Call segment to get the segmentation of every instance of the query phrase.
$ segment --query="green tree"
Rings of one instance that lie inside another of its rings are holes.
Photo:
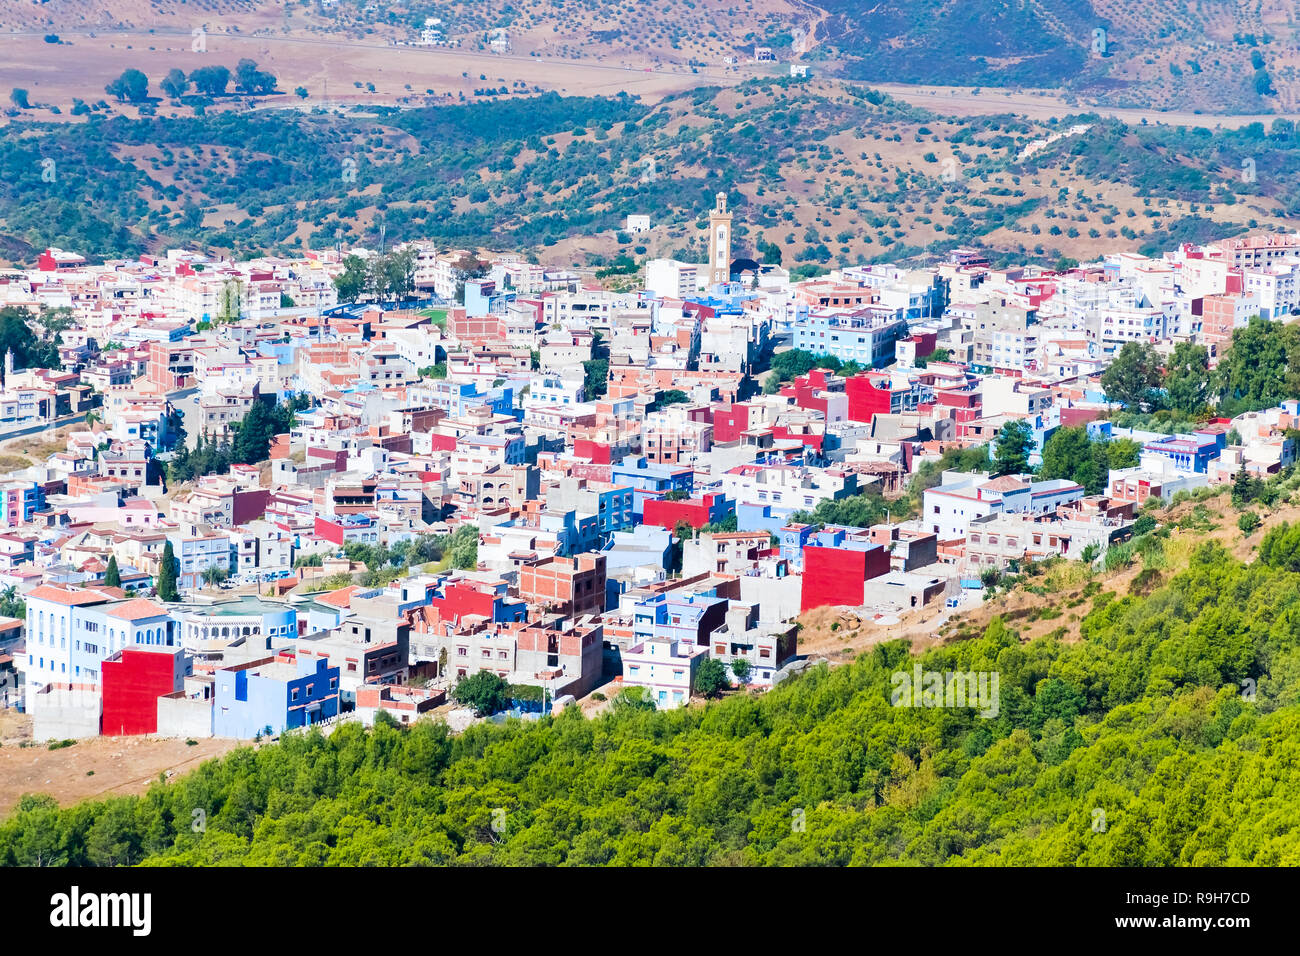
[[[1123,403],[1128,409],[1141,410],[1152,405],[1152,391],[1161,383],[1159,357],[1153,347],[1148,344],[1127,341],[1101,377],[1101,384],[1109,401]]]
[[[274,75],[268,72],[258,70],[256,62],[248,58],[241,58],[237,63],[235,74],[237,89],[242,92],[254,94],[269,94],[275,91],[277,79]]]
[[[27,90],[22,88],[12,88],[10,96],[11,102],[19,109],[30,109],[29,95]]]
[[[1264,489],[1262,480],[1251,475],[1246,469],[1244,462],[1235,475],[1231,492],[1231,500],[1234,507],[1242,507],[1256,500]]]
[[[1211,389],[1219,399],[1219,415],[1231,415],[1271,407],[1288,398],[1300,396],[1300,328],[1293,324],[1286,325],[1254,316],[1245,327],[1234,330],[1230,346],[1222,356],[1211,380]]]
[[[588,401],[604,396],[607,392],[609,375],[609,366],[608,359],[590,359],[583,362],[584,374],[584,391]]]
[[[478,566],[478,560],[477,556],[479,540],[479,531],[476,525],[470,524],[464,524],[457,528],[452,536],[448,550],[450,554],[452,567],[464,570],[476,570]]]
[[[472,708],[477,716],[487,716],[504,709],[509,705],[508,682],[493,672],[482,670],[460,679],[452,690],[451,696],[460,705]]]
[[[1238,519],[1237,526],[1244,536],[1248,537],[1256,531],[1261,526],[1262,522],[1258,514],[1253,511],[1248,511],[1241,514]]]
[[[1199,414],[1207,403],[1210,377],[1208,352],[1204,347],[1188,342],[1177,342],[1166,366],[1164,381],[1168,407],[1188,415]]]
[[[33,326],[37,319],[26,306],[6,306],[0,309],[0,358],[7,351],[13,351],[16,368],[42,367],[57,368],[60,363],[58,348],[59,337],[56,333],[51,339],[35,334]]]
[[[729,684],[726,667],[720,660],[710,657],[701,663],[696,672],[694,683],[694,692],[708,698],[717,697]]]
[[[224,66],[215,65],[201,67],[191,72],[190,79],[198,92],[209,95],[225,95],[231,76],[230,70]]]
[[[749,661],[745,658],[737,657],[730,662],[730,668],[738,683],[742,685],[747,682],[752,671],[752,667]]]
[[[1113,470],[1135,467],[1140,463],[1141,444],[1131,438],[1117,438],[1104,443],[1108,461],[1108,468]]]
[[[277,423],[271,411],[263,401],[255,400],[249,410],[238,424],[236,436],[233,445],[233,460],[238,463],[247,464],[258,464],[268,458],[270,442],[276,433]]]
[[[1095,441],[1089,438],[1085,426],[1058,428],[1044,445],[1038,476],[1044,479],[1067,479],[1082,485],[1088,495],[1102,494],[1107,488],[1110,470],[1131,467],[1138,463],[1139,445],[1128,438],[1114,441]]]
[[[14,618],[25,619],[26,615],[25,601],[18,597],[16,586],[10,585],[0,591],[0,616]]]
[[[117,588],[121,588],[121,578],[117,561],[115,555],[110,555],[104,578],[104,584],[106,587]]]
[[[1033,432],[1029,424],[1023,420],[1013,419],[1004,424],[997,436],[994,463],[994,474],[998,476],[1022,474],[1029,471],[1029,458],[1034,446]]]
[[[343,259],[343,270],[338,275],[334,276],[332,281],[336,288],[339,300],[346,303],[355,302],[365,293],[367,284],[367,266],[365,260],[354,254],[350,254]]]
[[[398,300],[408,297],[414,289],[416,265],[416,252],[414,247],[408,247],[383,258],[383,270],[386,294],[389,299]]]
[[[148,98],[148,77],[138,69],[128,68],[114,80],[105,87],[105,92],[117,98],[119,102],[141,103]]]
[[[172,68],[160,83],[161,90],[173,99],[180,99],[189,88],[190,82],[183,71],[177,68]]]
[[[223,283],[219,296],[218,314],[213,319],[219,323],[229,323],[237,321],[242,316],[243,287],[241,280],[232,278]]]
[[[177,578],[176,561],[172,544],[169,539],[164,546],[157,578],[157,594],[160,600],[167,602],[176,602],[180,600],[176,582]]]

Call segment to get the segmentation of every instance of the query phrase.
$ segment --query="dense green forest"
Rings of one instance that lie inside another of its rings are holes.
[[[998,672],[1001,706],[992,720],[967,709],[891,707],[891,675],[914,664],[903,643],[882,644],[845,667],[815,669],[759,697],[743,695],[687,710],[656,712],[628,703],[590,721],[570,710],[532,724],[479,725],[453,738],[442,724],[338,728],[331,736],[289,735],[276,745],[242,749],[137,797],[118,798],[57,810],[47,798],[31,797],[0,828],[0,861],[9,864],[702,864],[911,864],[1196,865],[1300,863],[1300,574],[1294,571],[1292,536],[1281,530],[1272,536],[1266,559],[1243,566],[1214,542],[1198,546],[1185,570],[1145,597],[1095,593],[1076,644],[1043,637],[1024,644],[996,617],[982,635],[929,649],[920,660],[927,670]]]

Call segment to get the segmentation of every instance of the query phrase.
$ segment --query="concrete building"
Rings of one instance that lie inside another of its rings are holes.
[[[214,736],[250,739],[260,734],[277,735],[287,730],[310,725],[335,717],[339,712],[339,667],[330,667],[325,658],[304,658],[299,660],[287,655],[278,655],[220,669],[215,672]]]
[[[668,637],[651,637],[632,646],[622,652],[623,670],[623,687],[628,688],[640,688],[657,709],[669,709],[683,706],[689,702],[699,667],[709,654],[709,646],[700,646]]]

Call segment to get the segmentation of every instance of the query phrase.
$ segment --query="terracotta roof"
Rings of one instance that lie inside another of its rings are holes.
[[[168,614],[166,609],[145,598],[137,598],[128,601],[108,611],[108,615],[117,618],[127,620],[136,620]]]
[[[321,603],[337,607],[350,607],[350,601],[353,595],[357,592],[363,590],[360,586],[354,585],[349,585],[317,598],[316,600]]]
[[[101,603],[108,600],[107,596],[97,591],[89,590],[73,590],[53,585],[42,585],[35,588],[26,595],[27,600],[35,599],[48,601],[67,606],[81,606]]]
[[[989,482],[981,486],[981,490],[989,490],[1002,492],[1020,490],[1029,487],[1027,483],[1009,475],[1004,475]]]

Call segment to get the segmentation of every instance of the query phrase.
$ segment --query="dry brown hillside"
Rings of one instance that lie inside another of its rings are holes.
[[[1160,525],[1171,529],[1161,557],[1153,562],[1138,558],[1129,566],[1114,571],[1090,571],[1078,562],[1058,562],[970,610],[950,614],[941,607],[919,610],[883,624],[861,619],[845,608],[819,608],[801,616],[800,653],[827,658],[832,664],[844,662],[881,641],[908,638],[917,651],[938,642],[957,640],[981,634],[994,617],[1000,617],[1026,641],[1052,633],[1066,642],[1080,639],[1079,626],[1099,595],[1147,593],[1186,567],[1193,548],[1207,541],[1218,541],[1238,560],[1249,561],[1264,534],[1275,525],[1300,521],[1300,499],[1271,508],[1255,507],[1264,524],[1247,538],[1237,527],[1238,510],[1232,507],[1227,491],[1203,501],[1187,501],[1152,513]]]

